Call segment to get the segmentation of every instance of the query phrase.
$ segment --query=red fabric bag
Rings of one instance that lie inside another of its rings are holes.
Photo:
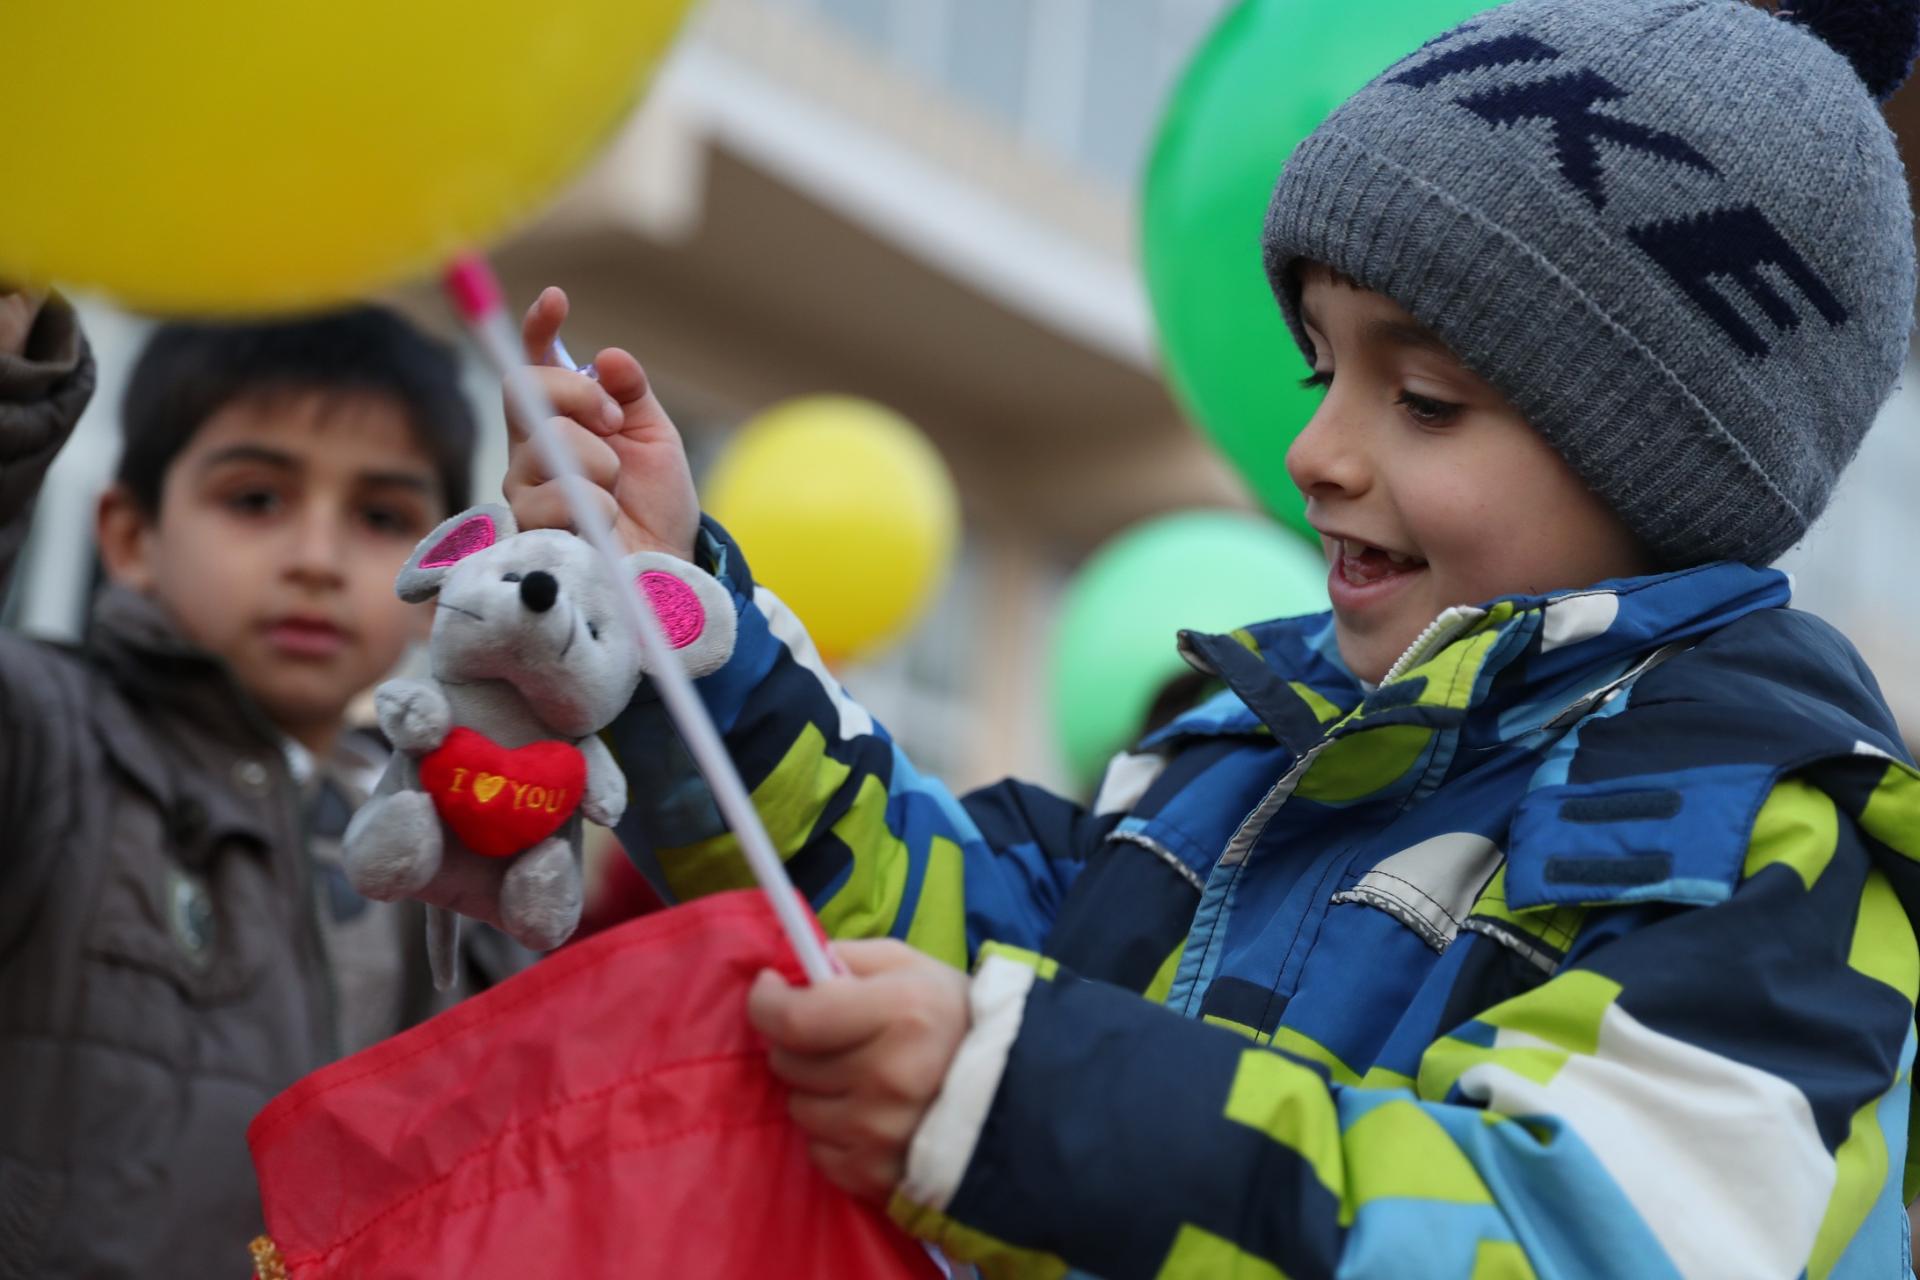
[[[556,953],[521,975],[397,1037],[313,1074],[274,1099],[251,1124],[248,1137],[261,1187],[269,1239],[256,1245],[261,1274],[304,1280],[526,1280],[550,1277],[864,1277],[923,1280],[941,1273],[923,1249],[880,1214],[840,1193],[813,1167],[744,1009],[748,985],[765,966],[800,978],[766,900],[757,892],[737,892],[656,913]]]

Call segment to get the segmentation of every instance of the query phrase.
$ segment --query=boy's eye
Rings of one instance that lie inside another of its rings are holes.
[[[244,489],[229,494],[223,504],[230,510],[245,516],[262,516],[274,514],[282,508],[283,504],[279,494],[271,490],[261,489]]]
[[[597,623],[589,620],[587,627],[591,640],[598,641],[600,637],[600,631]]]
[[[1334,375],[1332,370],[1316,370],[1309,376],[1301,380],[1299,385],[1304,389],[1323,389],[1331,386]]]
[[[1397,403],[1406,408],[1410,417],[1423,426],[1440,426],[1451,422],[1459,413],[1461,406],[1423,396],[1404,390],[1397,399]]]
[[[367,527],[376,533],[417,539],[424,532],[421,523],[411,512],[394,507],[373,506],[363,509],[362,518]]]

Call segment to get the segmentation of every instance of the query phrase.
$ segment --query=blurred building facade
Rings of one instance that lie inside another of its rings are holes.
[[[1150,316],[1137,268],[1134,198],[1158,113],[1185,59],[1231,0],[708,0],[638,112],[591,172],[495,257],[515,298],[561,283],[576,303],[566,338],[577,356],[614,343],[637,352],[688,437],[698,471],[740,421],[788,395],[839,390],[883,400],[921,425],[949,459],[962,493],[967,538],[951,584],[933,613],[893,651],[846,673],[849,683],[925,767],[964,787],[1010,773],[1061,783],[1046,716],[1045,658],[1054,605],[1071,569],[1094,545],[1137,519],[1187,505],[1245,505],[1244,490],[1182,419],[1157,374]],[[1906,549],[1886,528],[1915,529],[1906,476],[1920,477],[1919,401],[1901,397],[1813,543],[1795,555],[1804,597],[1860,636],[1886,679],[1920,606],[1882,587]],[[49,634],[76,634],[91,581],[90,509],[112,463],[118,392],[143,322],[91,305],[86,317],[102,361],[102,393],[49,484],[8,618]],[[493,427],[476,461],[479,494],[497,487],[505,452],[491,380],[475,365],[471,384]],[[1920,727],[1920,683],[1887,682],[1908,724]],[[438,301],[424,289],[397,301],[446,332]]]
[[[849,683],[926,765],[965,785],[1011,772],[1059,780],[1044,714],[1043,660],[1053,602],[1071,565],[1103,536],[1167,506],[1243,502],[1237,484],[1184,425],[1157,378],[1148,308],[1135,267],[1133,195],[1161,102],[1189,52],[1226,3],[1218,0],[717,0],[707,6],[638,117],[593,174],[499,260],[518,293],[553,279],[575,291],[582,339],[633,344],[686,422],[722,427],[783,396],[818,390],[857,392],[888,403],[925,428],[950,462],[962,491],[968,537],[944,602],[906,644],[848,674]]]

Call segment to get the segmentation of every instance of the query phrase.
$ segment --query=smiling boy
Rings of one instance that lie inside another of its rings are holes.
[[[637,530],[734,592],[739,636],[730,662],[700,685],[780,850],[853,973],[803,989],[761,974],[748,1007],[826,1175],[992,1275],[1134,1277],[1810,1277],[1907,1274],[1905,1163],[1920,963],[1920,780],[1873,680],[1844,638],[1800,611],[1772,561],[1814,521],[1903,366],[1916,278],[1904,173],[1875,104],[1907,75],[1919,35],[1913,6],[1784,5],[1778,16],[1735,0],[1511,0],[1391,67],[1333,114],[1290,158],[1268,211],[1265,262],[1281,310],[1327,396],[1287,457],[1329,558],[1332,613],[1180,638],[1184,654],[1227,689],[1116,759],[1091,810],[1012,781],[957,799],[920,774],[821,666],[798,621],[752,577],[740,548],[679,505],[619,501]],[[621,835],[648,846],[682,896],[748,882],[712,815],[684,802],[656,712],[639,703],[611,732],[637,796]],[[679,456],[618,468],[633,499],[684,485]],[[537,351],[557,320],[544,298],[526,326]],[[550,485],[521,449],[521,483]]]
[[[1376,683],[1425,626],[1451,604],[1547,593],[1655,572],[1656,558],[1500,392],[1456,359],[1444,342],[1395,303],[1318,263],[1306,263],[1300,274],[1300,322],[1316,364],[1308,384],[1327,388],[1326,400],[1288,451],[1288,467],[1331,566],[1329,589],[1340,653],[1354,674]]]

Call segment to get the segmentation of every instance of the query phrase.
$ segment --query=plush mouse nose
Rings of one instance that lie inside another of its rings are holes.
[[[547,611],[557,599],[558,585],[554,576],[542,571],[536,571],[526,575],[520,582],[520,595],[524,604],[531,610],[538,613]]]

